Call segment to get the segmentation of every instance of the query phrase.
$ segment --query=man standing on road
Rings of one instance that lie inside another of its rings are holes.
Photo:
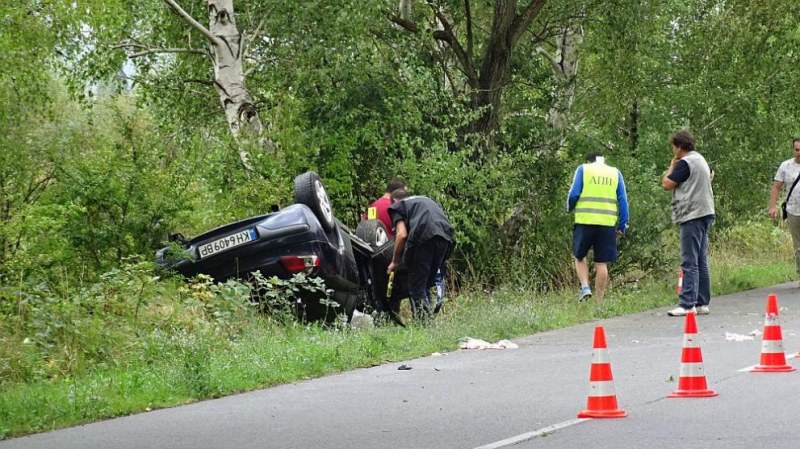
[[[582,301],[593,296],[589,283],[589,271],[586,257],[590,249],[594,250],[595,276],[595,294],[598,299],[603,299],[608,279],[608,264],[617,261],[617,235],[623,235],[628,225],[628,204],[625,186],[621,172],[616,168],[605,164],[603,155],[596,153],[592,153],[587,156],[587,163],[580,165],[576,170],[571,188],[568,195],[567,209],[574,212],[573,245],[574,267],[581,286],[577,300]]]
[[[800,186],[794,185],[800,174],[800,138],[795,138],[793,142],[793,158],[787,160],[781,163],[774,178],[773,186],[770,193],[769,206],[769,216],[776,220],[781,212],[777,208],[777,201],[780,195],[780,191],[783,186],[786,192],[786,222],[792,238],[795,257],[797,275],[800,275]]]
[[[396,233],[392,260],[386,272],[390,273],[396,270],[401,257],[408,271],[408,291],[412,312],[415,319],[427,319],[431,314],[431,307],[429,286],[433,285],[439,269],[443,264],[453,241],[451,224],[446,217],[442,207],[436,201],[424,196],[410,196],[408,190],[398,189],[391,193],[392,205],[389,209],[389,214],[394,224]]]
[[[386,229],[388,238],[391,240],[394,236],[394,229],[388,210],[391,205],[391,201],[390,196],[393,191],[400,189],[407,189],[406,183],[402,180],[398,178],[394,178],[387,182],[386,189],[383,195],[370,204],[367,213],[362,216],[362,219],[377,219],[381,221]]]
[[[684,316],[689,313],[696,313],[702,315],[710,313],[709,306],[711,294],[708,260],[708,233],[715,214],[713,193],[711,185],[713,173],[703,156],[695,150],[694,137],[685,129],[671,136],[671,143],[674,156],[662,179],[662,188],[673,193],[672,208],[672,221],[680,226],[681,267],[683,280],[678,306],[667,313],[671,316]]]

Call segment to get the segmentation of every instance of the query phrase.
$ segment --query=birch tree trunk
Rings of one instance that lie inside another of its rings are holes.
[[[230,131],[240,146],[239,155],[244,166],[249,168],[247,150],[243,149],[242,140],[257,139],[262,133],[263,129],[257,109],[245,83],[245,75],[242,62],[242,52],[243,48],[242,35],[236,26],[233,0],[208,0],[209,32],[215,38],[211,43],[211,51],[214,67],[214,85],[225,113]]]
[[[412,0],[400,0],[398,10],[399,16],[402,20],[411,21],[412,19]]]
[[[447,45],[443,41],[436,40],[435,45],[437,50],[441,56],[440,58],[441,60],[443,76],[443,82],[445,86],[450,86],[451,90],[455,91],[457,88],[452,81],[449,75],[448,68],[448,58],[446,54]],[[433,19],[435,20],[434,24],[438,32],[445,32],[445,26],[437,16]]]
[[[233,0],[207,0],[209,27],[205,27],[189,14],[174,0],[163,0],[182,20],[202,34],[209,43],[214,75],[213,85],[219,97],[231,133],[238,145],[240,161],[247,170],[251,168],[248,162],[249,156],[246,143],[260,138],[263,128],[257,109],[245,83],[245,73],[243,67],[243,52],[245,43],[241,33],[236,26]],[[134,57],[150,53],[169,52],[199,52],[192,49],[148,49],[129,56]],[[135,45],[123,44],[117,47],[130,47]]]
[[[551,55],[539,47],[536,51],[547,57],[551,64],[555,80],[554,88],[554,100],[547,115],[547,123],[559,134],[559,147],[563,145],[566,138],[566,132],[569,126],[568,117],[575,95],[576,81],[578,72],[579,56],[578,51],[583,42],[584,34],[583,27],[578,23],[572,23],[562,28],[557,37],[555,55]]]

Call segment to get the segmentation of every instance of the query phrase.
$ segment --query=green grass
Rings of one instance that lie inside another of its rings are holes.
[[[577,303],[574,289],[542,295],[511,287],[500,288],[491,293],[465,292],[446,304],[443,314],[427,326],[402,328],[385,326],[363,331],[354,331],[342,326],[328,328],[312,325],[280,324],[255,313],[232,309],[221,327],[217,321],[187,319],[184,315],[192,311],[208,318],[207,310],[193,302],[184,309],[164,312],[166,304],[150,304],[148,310],[157,310],[162,320],[169,316],[169,325],[149,329],[137,338],[124,342],[124,349],[87,368],[70,370],[63,367],[47,372],[48,366],[57,363],[58,350],[51,351],[41,367],[33,367],[29,380],[4,382],[0,388],[0,439],[159,408],[173,406],[294,381],[456,349],[461,338],[469,336],[491,341],[515,337],[675,304],[675,276],[669,275],[669,279],[631,283],[613,288],[602,302]],[[712,288],[715,296],[787,281],[795,278],[794,267],[786,262],[775,262],[774,251],[747,251],[748,262],[744,263],[745,252],[735,247],[725,247],[712,254]],[[208,299],[206,290],[196,288],[195,297]],[[780,259],[787,260],[785,248],[781,245]],[[33,360],[30,353],[15,363]],[[229,331],[233,322],[236,332]]]

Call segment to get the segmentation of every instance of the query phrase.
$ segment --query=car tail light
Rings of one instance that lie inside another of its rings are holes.
[[[281,257],[281,263],[286,270],[292,273],[308,270],[318,266],[320,262],[318,256],[314,255],[308,256],[285,256]]]

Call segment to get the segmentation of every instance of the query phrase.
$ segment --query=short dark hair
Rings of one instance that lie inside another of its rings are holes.
[[[403,188],[400,188],[395,190],[391,192],[390,199],[391,197],[392,202],[401,200],[410,196],[410,194],[407,189]]]
[[[405,181],[400,178],[393,178],[387,182],[386,188],[385,192],[391,193],[399,189],[406,189],[407,187]]]
[[[793,140],[792,144],[793,148],[794,146],[797,142],[800,142],[800,137],[795,137]]]
[[[586,161],[590,163],[596,162],[597,158],[599,157],[603,157],[603,154],[599,152],[591,152],[586,155]]]
[[[695,140],[693,136],[688,130],[682,130],[672,135],[671,140],[671,144],[683,150],[688,152],[695,151]]]

